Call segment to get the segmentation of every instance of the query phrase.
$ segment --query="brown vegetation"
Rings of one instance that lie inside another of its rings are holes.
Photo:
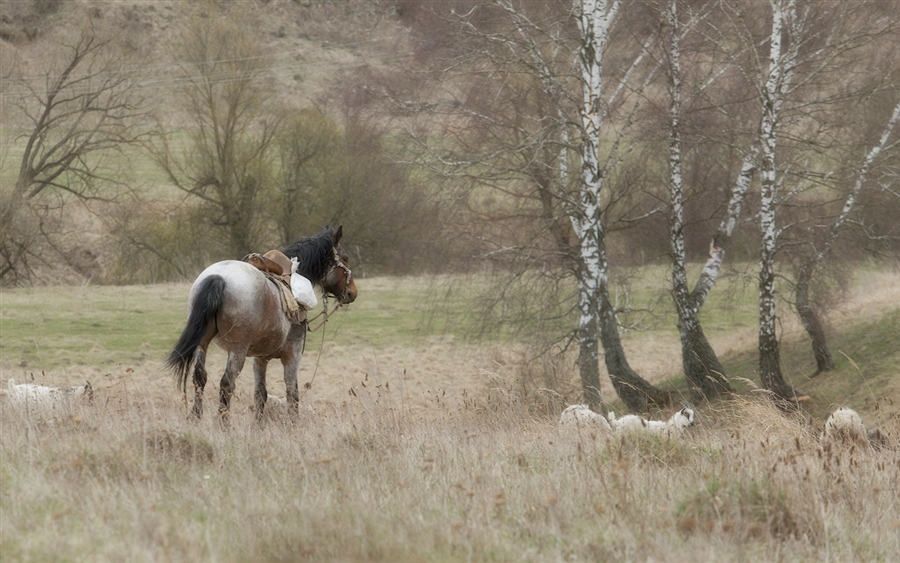
[[[305,407],[295,423],[272,411],[261,427],[252,422],[252,413],[235,416],[227,429],[214,420],[188,422],[185,407],[170,400],[118,392],[52,426],[1,406],[3,474],[0,531],[4,558],[150,559],[287,560],[545,560],[549,559],[682,561],[688,558],[728,560],[821,560],[827,557],[860,560],[891,558],[900,548],[897,519],[898,423],[888,428],[893,446],[879,451],[820,446],[815,427],[801,417],[786,418],[767,401],[738,399],[698,412],[698,425],[675,441],[647,435],[607,438],[560,434],[555,418],[533,417],[516,402],[498,392],[478,401],[453,390],[430,401],[426,413],[410,408],[410,389],[368,381],[339,402]]]

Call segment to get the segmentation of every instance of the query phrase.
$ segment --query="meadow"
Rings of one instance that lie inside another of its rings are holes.
[[[300,376],[302,405],[296,421],[275,407],[258,425],[250,408],[252,374],[248,367],[240,377],[229,425],[208,414],[196,422],[161,362],[183,326],[188,285],[43,287],[0,291],[0,368],[3,378],[52,385],[78,385],[90,379],[95,400],[42,414],[0,401],[0,554],[4,561],[88,560],[93,561],[337,561],[644,561],[890,561],[900,552],[900,433],[896,335],[900,329],[900,274],[870,267],[858,275],[829,319],[837,370],[814,377],[808,346],[789,311],[782,311],[783,357],[788,378],[813,398],[801,412],[785,417],[756,389],[752,292],[737,274],[715,290],[703,322],[741,394],[730,400],[698,407],[697,425],[679,439],[644,436],[626,438],[560,431],[554,406],[578,399],[574,362],[557,359],[557,388],[542,388],[540,376],[520,365],[529,345],[502,338],[472,340],[470,326],[433,315],[444,279],[378,278],[361,280],[359,301],[336,314],[322,333],[311,333]],[[677,332],[662,311],[655,325],[624,337],[630,361],[649,380],[680,390]],[[890,447],[878,450],[822,444],[818,435],[824,417],[836,404],[849,405],[890,436]],[[215,397],[224,354],[213,350],[207,396]],[[269,393],[284,395],[279,366],[272,366]],[[637,299],[656,300],[649,281],[632,285]],[[619,409],[610,388],[603,396]]]

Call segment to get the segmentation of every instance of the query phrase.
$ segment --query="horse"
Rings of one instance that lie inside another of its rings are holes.
[[[192,377],[195,393],[191,414],[198,418],[202,417],[202,398],[207,379],[205,364],[208,346],[212,341],[227,352],[227,363],[220,385],[219,414],[226,419],[237,378],[247,358],[252,356],[255,380],[254,400],[257,420],[261,419],[267,398],[266,371],[269,360],[280,359],[283,366],[287,401],[292,413],[298,413],[299,394],[297,376],[309,322],[293,325],[283,310],[281,289],[260,270],[245,261],[227,260],[212,264],[200,274],[191,287],[188,306],[189,312],[187,324],[169,356],[166,363],[185,395],[188,375],[193,367]],[[322,289],[324,295],[336,297],[339,306],[351,303],[356,299],[357,291],[348,262],[348,257],[340,243],[343,228],[326,227],[319,235],[299,240],[281,250],[285,255],[298,261],[297,272]],[[324,305],[327,314],[327,301]]]

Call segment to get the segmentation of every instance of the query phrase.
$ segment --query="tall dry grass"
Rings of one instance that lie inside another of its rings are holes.
[[[90,560],[95,561],[288,561],[305,560],[458,561],[639,560],[672,561],[835,561],[892,560],[900,550],[900,453],[895,449],[868,451],[821,446],[813,423],[802,417],[785,417],[763,400],[743,397],[699,411],[698,424],[682,439],[669,441],[658,437],[612,438],[561,434],[553,419],[537,418],[514,394],[496,392],[480,399],[436,392],[428,409],[410,408],[401,384],[373,380],[355,385],[344,401],[302,406],[296,422],[274,409],[259,428],[250,412],[237,405],[227,426],[210,414],[198,422],[187,419],[185,407],[166,397],[143,396],[131,388],[47,417],[6,404],[0,406],[0,552],[4,561]],[[895,446],[898,428],[889,428]]]

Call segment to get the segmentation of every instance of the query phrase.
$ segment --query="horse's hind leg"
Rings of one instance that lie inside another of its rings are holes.
[[[216,326],[213,322],[207,330],[198,346],[194,351],[193,364],[194,368],[192,377],[195,393],[192,410],[192,414],[198,419],[202,417],[202,400],[204,389],[208,379],[207,371],[205,367],[205,363],[208,347],[217,332]]]
[[[230,401],[235,389],[235,382],[244,365],[246,355],[246,351],[233,351],[229,352],[225,371],[220,384],[220,404],[219,411],[220,415],[226,416],[230,408]]]
[[[205,386],[208,378],[205,366],[206,349],[199,345],[194,354],[193,363],[194,367],[193,376],[193,382],[195,393],[192,410],[192,414],[198,419],[202,417],[202,398]]]
[[[268,396],[266,385],[266,373],[268,360],[257,356],[254,360],[254,398],[256,413],[256,419],[261,421]]]

